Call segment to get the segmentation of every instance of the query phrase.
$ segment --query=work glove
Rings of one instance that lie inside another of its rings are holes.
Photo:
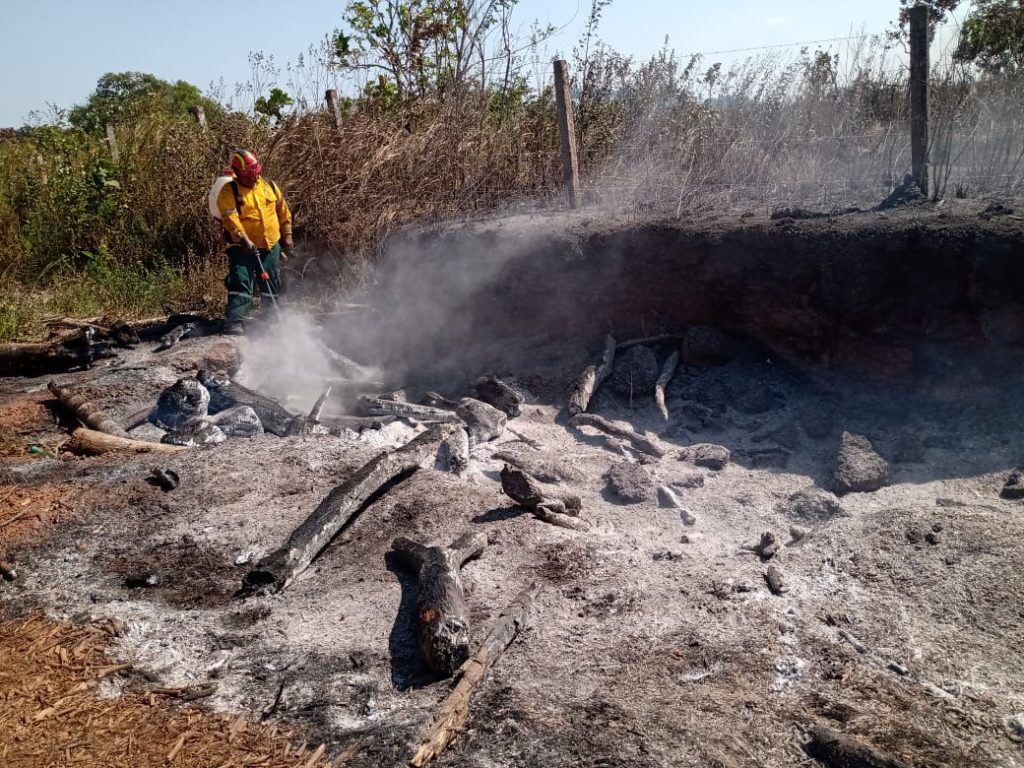
[[[243,238],[240,245],[244,252],[249,255],[255,255],[258,251],[256,246],[249,238]]]

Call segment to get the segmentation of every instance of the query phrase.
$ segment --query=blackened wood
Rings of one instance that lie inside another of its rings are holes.
[[[656,404],[664,420],[669,421],[669,415],[665,399],[665,390],[673,377],[678,364],[680,355],[678,349],[669,356],[655,385],[655,398]]]
[[[469,706],[474,692],[486,677],[493,665],[527,624],[539,587],[535,582],[518,594],[511,604],[502,611],[491,630],[479,648],[460,668],[458,682],[441,706],[431,728],[410,763],[415,768],[421,768],[442,753],[457,737],[463,730],[469,714]]]
[[[291,535],[286,543],[263,559],[243,579],[243,589],[266,587],[275,592],[284,589],[304,570],[342,528],[359,514],[366,502],[385,486],[411,475],[426,461],[434,459],[441,444],[451,433],[452,425],[437,425],[395,451],[382,453],[369,461],[333,490]]]
[[[49,390],[63,407],[72,414],[84,425],[94,430],[118,437],[129,439],[129,434],[108,416],[85,395],[67,387],[62,387],[51,381],[48,385]]]
[[[571,414],[576,415],[584,413],[587,409],[594,394],[600,386],[612,372],[616,350],[616,342],[613,336],[609,334],[606,338],[605,349],[601,363],[597,366],[588,366],[570,389],[569,398],[569,409]]]
[[[448,547],[425,546],[405,537],[396,538],[392,544],[392,550],[403,565],[418,574],[417,621],[420,647],[431,669],[442,677],[449,677],[469,657],[470,623],[460,573],[463,563],[480,556],[488,541],[483,533],[465,534]]]
[[[214,414],[241,405],[245,405],[253,408],[267,432],[284,437],[295,416],[273,399],[240,384],[225,376],[212,374],[206,371],[198,371],[196,379],[210,391],[210,413]]]
[[[580,518],[582,503],[580,497],[569,495],[558,495],[547,493],[536,480],[524,471],[505,465],[500,473],[503,492],[519,504],[529,510],[540,519],[555,525],[576,530],[587,530],[590,526]]]

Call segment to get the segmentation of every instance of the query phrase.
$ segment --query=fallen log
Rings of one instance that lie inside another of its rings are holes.
[[[503,610],[478,650],[459,669],[458,682],[442,704],[430,730],[410,762],[414,768],[421,768],[440,755],[461,733],[468,718],[470,701],[476,689],[486,677],[494,663],[526,625],[539,588],[535,582],[518,594],[511,604]]]
[[[366,366],[363,366],[330,348],[324,342],[317,340],[316,344],[321,351],[339,373],[346,378],[364,381],[375,378],[376,371]]]
[[[95,332],[90,328],[86,328],[80,333],[56,343],[0,343],[0,376],[29,375],[61,372],[79,368],[88,368],[98,359],[115,356],[109,342],[94,342]]]
[[[612,372],[616,350],[616,341],[610,333],[606,338],[605,350],[601,362],[598,366],[588,366],[570,390],[569,399],[569,409],[571,414],[576,415],[584,413],[587,409],[591,399],[596,391]]]
[[[82,424],[91,429],[117,437],[129,438],[128,433],[109,417],[85,395],[67,387],[61,387],[52,381],[47,384],[49,390],[63,407],[74,415]]]
[[[589,524],[580,518],[582,503],[581,497],[570,495],[549,495],[534,478],[521,470],[505,465],[500,474],[503,492],[520,505],[532,512],[537,518],[554,525],[575,530],[584,531],[589,529]]]
[[[449,437],[454,426],[438,424],[395,451],[382,453],[369,461],[333,490],[291,535],[285,544],[265,557],[243,578],[243,591],[266,587],[275,592],[283,590],[302,572],[341,529],[356,517],[368,500],[384,488],[414,473],[424,462],[434,459],[442,442]]]
[[[178,327],[183,325],[190,324],[194,326],[191,334],[196,336],[203,335],[213,335],[219,333],[223,330],[223,321],[218,318],[212,318],[196,313],[176,313],[168,316],[145,319],[131,322],[131,326],[142,341],[154,341]]]
[[[817,726],[810,731],[811,740],[804,746],[807,754],[830,768],[909,768],[907,763],[884,754],[870,746],[823,726]]]
[[[69,441],[64,444],[64,448],[72,453],[83,455],[99,455],[112,452],[129,453],[146,453],[169,454],[177,453],[187,449],[181,446],[141,441],[112,435],[87,428],[81,427],[74,430]]]
[[[669,421],[669,415],[665,399],[665,390],[672,378],[678,365],[680,355],[678,349],[669,356],[655,385],[655,398],[656,404],[664,420]]]
[[[460,417],[453,412],[427,406],[417,405],[403,401],[389,400],[379,397],[361,396],[359,402],[366,415],[371,416],[380,416],[391,415],[399,417],[416,419],[422,421],[429,421],[447,423],[462,423]]]
[[[570,422],[571,426],[577,429],[585,426],[594,428],[614,437],[627,441],[637,450],[657,458],[665,457],[666,452],[657,441],[635,432],[634,429],[621,427],[602,417],[594,414],[580,414],[573,417]]]
[[[448,547],[425,546],[405,537],[397,537],[392,544],[392,550],[401,564],[418,574],[417,620],[420,647],[431,669],[442,677],[450,677],[469,657],[469,617],[460,576],[460,569],[468,560],[478,558],[487,544],[486,534],[477,533],[463,535]]]

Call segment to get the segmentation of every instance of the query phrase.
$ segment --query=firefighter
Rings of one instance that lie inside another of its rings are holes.
[[[293,248],[291,212],[278,185],[262,176],[262,167],[255,155],[248,150],[239,150],[232,155],[231,164],[234,179],[223,186],[217,198],[217,206],[221,215],[230,269],[225,280],[228,293],[225,315],[228,332],[241,333],[242,321],[250,307],[258,286],[260,290],[264,308],[277,299],[282,289],[280,270],[282,247],[286,253]]]

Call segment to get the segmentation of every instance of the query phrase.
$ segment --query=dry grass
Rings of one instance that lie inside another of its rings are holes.
[[[7,768],[131,766],[135,768],[182,766],[289,768],[314,768],[330,765],[318,750],[295,746],[296,732],[255,724],[243,716],[227,717],[210,714],[193,706],[177,708],[166,705],[163,695],[131,693],[115,698],[102,698],[96,694],[103,679],[124,673],[127,667],[104,655],[112,628],[95,625],[76,627],[33,617],[0,624],[0,762]]]

